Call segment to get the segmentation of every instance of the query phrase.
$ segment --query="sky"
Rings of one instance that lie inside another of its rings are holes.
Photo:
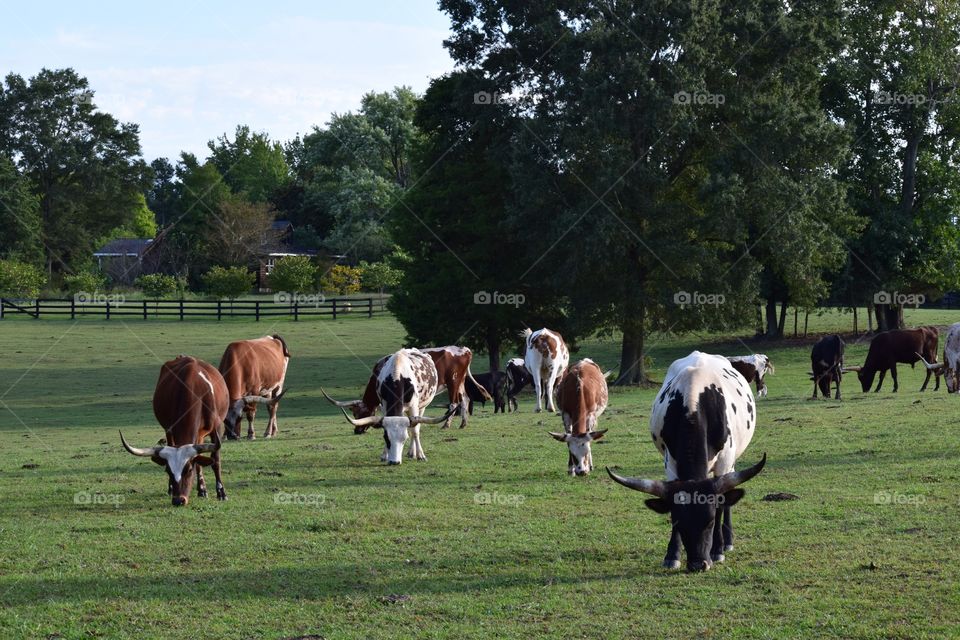
[[[442,42],[449,33],[449,21],[433,0],[384,0],[236,2],[170,0],[161,2],[2,2],[0,12],[0,74],[16,73],[28,79],[42,69],[71,67],[89,80],[96,106],[125,122],[138,123],[145,160],[166,156],[174,161],[183,150],[207,157],[207,142],[244,124],[283,142],[327,123],[331,114],[357,110],[362,94],[406,85],[421,93],[432,79],[454,68]]]

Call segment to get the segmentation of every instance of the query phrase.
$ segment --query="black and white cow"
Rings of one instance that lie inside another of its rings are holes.
[[[436,395],[438,387],[438,375],[432,357],[416,349],[403,349],[389,356],[377,375],[376,389],[384,416],[371,416],[359,419],[351,418],[341,406],[341,410],[348,421],[358,428],[383,427],[385,445],[381,460],[393,465],[401,463],[404,444],[411,435],[413,440],[408,456],[420,460],[426,460],[420,438],[420,423],[434,424],[446,421],[455,411],[454,405],[444,416],[437,418],[427,418],[422,415]]]
[[[840,335],[830,335],[822,337],[811,349],[811,378],[814,382],[812,399],[817,399],[818,388],[825,399],[830,399],[830,384],[835,382],[835,400],[841,400],[841,394],[840,386],[842,381],[844,349],[845,345]]]
[[[523,358],[514,358],[508,361],[505,371],[507,382],[507,409],[513,411],[518,411],[518,406],[516,396],[526,387],[533,384],[533,379],[526,367]]]
[[[766,397],[768,392],[764,379],[767,373],[774,374],[775,370],[773,365],[769,358],[764,354],[753,354],[748,356],[739,356],[727,357],[734,369],[744,377],[748,383],[756,383],[757,397]]]
[[[680,542],[686,551],[688,571],[708,570],[714,562],[723,562],[725,552],[733,549],[733,532],[729,511],[745,494],[737,487],[759,473],[766,463],[766,454],[756,465],[739,472],[734,470],[735,463],[750,443],[757,424],[754,396],[746,380],[733,369],[726,358],[694,351],[687,357],[674,361],[668,370],[663,386],[654,401],[650,424],[653,441],[664,458],[667,481],[622,477],[606,469],[613,479],[626,487],[653,495],[645,504],[656,512],[671,515],[672,533],[663,565],[671,569],[680,567]]]

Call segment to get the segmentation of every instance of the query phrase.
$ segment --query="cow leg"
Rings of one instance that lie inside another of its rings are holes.
[[[535,413],[540,413],[542,410],[542,387],[540,377],[539,375],[535,375],[533,381],[536,399]]]
[[[253,404],[252,408],[248,406],[245,412],[248,422],[248,429],[247,438],[251,440],[255,439],[255,434],[253,425],[256,413],[256,404]],[[239,428],[239,422],[238,425]]]
[[[818,379],[815,375],[813,381],[813,393],[811,397],[811,399],[817,399],[818,395]]]
[[[212,465],[216,481],[216,491],[218,500],[225,500],[227,499],[222,479],[221,456],[221,451],[218,450],[212,453],[211,457],[202,456],[196,457],[197,471],[202,482],[202,477],[201,466],[208,466]],[[206,486],[204,482],[201,497],[206,497]]]
[[[883,382],[886,375],[886,371],[885,369],[880,371],[879,380],[874,392],[879,392],[881,388]]]
[[[388,460],[388,456],[390,443],[389,438],[387,434],[385,429],[383,430],[384,448],[382,454],[380,458],[381,462],[385,462]]]
[[[841,379],[839,375],[834,377],[836,386],[836,390],[835,397],[836,400],[841,400],[841,394],[840,387]]]
[[[927,369],[925,379],[920,389],[921,392],[925,391],[928,385],[929,381],[930,378],[933,373],[931,370]],[[938,377],[937,382],[939,382],[939,378]]]
[[[465,387],[465,382],[461,386],[458,400],[461,408],[461,422],[459,426],[462,429],[466,427],[468,422],[468,415],[472,415],[471,405],[472,401],[466,392]]]
[[[724,507],[722,511],[723,519],[722,531],[723,541],[723,551],[726,552],[733,550],[734,546],[733,542],[734,538],[731,517],[731,507]]]
[[[893,388],[893,392],[898,392],[898,383],[896,365],[891,368],[891,375],[893,382],[894,387]]]
[[[721,508],[718,512],[714,524],[713,537],[711,551],[711,560],[715,563],[722,563],[725,559],[723,551],[724,543],[722,529],[722,516],[724,509]]]
[[[420,438],[420,424],[413,426],[413,435],[411,451],[414,455],[413,457],[417,460],[425,461],[426,457],[422,445]]]
[[[207,488],[205,480],[203,476],[202,467],[201,462],[194,462],[195,473],[197,474],[198,491],[197,492],[198,497],[205,498],[207,497]]]
[[[938,370],[936,373],[935,371],[935,391],[939,390],[941,374]]]
[[[471,397],[468,401],[468,413],[471,417],[473,415],[473,411],[474,401]]]
[[[507,402],[507,407],[508,411],[518,411],[518,405],[515,397],[508,397]]]
[[[275,436],[277,431],[277,421],[278,403],[276,402],[268,404],[268,411],[269,417],[265,437],[269,438]]]
[[[757,393],[758,397],[767,397],[767,389],[762,379],[758,377],[756,380]]]
[[[663,567],[670,569],[677,569],[681,567],[680,558],[680,546],[681,542],[679,532],[674,525],[671,532],[671,536],[666,555],[663,561]]]
[[[557,375],[555,371],[552,371],[548,381],[548,384],[545,390],[547,407],[550,413],[556,413],[556,410],[554,402],[554,386],[556,381]]]

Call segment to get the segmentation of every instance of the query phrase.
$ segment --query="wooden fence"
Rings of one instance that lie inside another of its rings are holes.
[[[72,319],[87,317],[111,319],[116,318],[169,319],[214,318],[219,321],[225,318],[254,318],[257,322],[264,318],[285,317],[295,319],[329,316],[334,319],[348,315],[372,317],[376,314],[386,313],[385,300],[378,298],[337,298],[307,303],[295,299],[282,302],[266,300],[209,301],[193,300],[145,300],[127,301],[118,296],[103,295],[91,300],[79,301],[74,298],[16,299],[0,298],[0,320],[10,316],[26,315],[36,319],[47,317],[68,317]]]

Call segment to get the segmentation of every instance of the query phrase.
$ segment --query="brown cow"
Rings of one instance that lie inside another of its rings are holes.
[[[125,440],[121,431],[121,441],[125,449],[133,455],[149,457],[156,463],[165,467],[168,475],[168,491],[175,507],[187,504],[194,479],[194,470],[198,478],[198,497],[206,497],[207,491],[201,467],[213,464],[218,500],[227,500],[221,476],[221,441],[219,431],[227,414],[228,404],[227,387],[219,371],[211,365],[196,358],[182,355],[162,366],[153,399],[154,414],[166,433],[167,445],[144,448],[132,448]],[[209,444],[202,442],[209,434],[214,442]],[[210,457],[199,455],[210,452]]]
[[[424,353],[430,355],[433,360],[437,370],[439,384],[446,387],[450,404],[458,405],[461,418],[460,428],[467,427],[467,417],[469,413],[469,398],[465,390],[466,379],[470,379],[476,386],[479,393],[487,400],[493,399],[490,395],[473,377],[470,370],[472,359],[472,352],[468,347],[454,346],[419,349]],[[443,428],[448,428],[452,419],[451,414],[444,423]]]
[[[240,417],[245,414],[248,422],[248,439],[255,439],[253,425],[258,403],[266,403],[269,414],[268,424],[265,430],[265,437],[269,438],[276,435],[278,404],[285,392],[284,383],[290,356],[286,343],[280,335],[272,335],[257,339],[236,341],[228,345],[221,359],[219,369],[227,385],[230,403],[229,412],[226,418],[226,432],[228,438],[235,439],[240,437]]]
[[[866,360],[862,367],[848,367],[847,370],[857,372],[864,393],[870,390],[876,373],[881,373],[875,391],[879,392],[887,371],[890,370],[894,385],[893,392],[898,390],[896,363],[910,364],[912,368],[915,363],[923,359],[932,365],[936,364],[938,343],[938,330],[934,327],[921,327],[916,329],[894,330],[881,333],[874,337],[870,344]],[[939,388],[940,377],[939,370],[927,366],[925,379],[920,391],[925,391],[931,375],[937,374],[935,391]]]
[[[598,417],[604,412],[608,402],[608,390],[605,377],[598,366],[591,359],[584,359],[567,369],[560,381],[558,388],[557,399],[565,429],[563,433],[548,432],[554,439],[568,444],[569,452],[568,471],[571,475],[582,476],[588,474],[593,468],[591,446],[591,442],[602,438],[608,429],[596,431]]]

